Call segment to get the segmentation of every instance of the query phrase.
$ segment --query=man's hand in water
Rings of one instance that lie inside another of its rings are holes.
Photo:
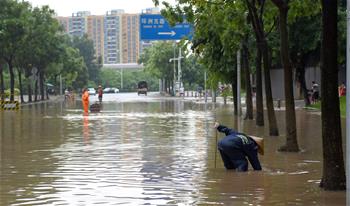
[[[214,127],[215,128],[217,128],[220,124],[217,122],[215,122]]]

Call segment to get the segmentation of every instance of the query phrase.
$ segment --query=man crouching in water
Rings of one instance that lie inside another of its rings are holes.
[[[225,133],[226,136],[218,142],[218,149],[220,153],[226,169],[234,169],[238,171],[248,171],[248,162],[246,158],[247,157],[252,166],[255,170],[262,170],[258,157],[258,150],[259,146],[252,138],[243,133],[238,132],[225,126],[220,125],[217,121],[214,126],[219,132]]]

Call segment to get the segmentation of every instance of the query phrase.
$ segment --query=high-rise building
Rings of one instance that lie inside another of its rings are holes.
[[[122,10],[113,10],[111,11],[106,13],[104,17],[104,61],[105,64],[111,64],[120,63],[121,61],[121,43],[120,39],[121,33],[121,24],[122,20],[121,15],[125,12]]]
[[[95,53],[95,55],[97,58],[102,57],[103,59],[104,53],[104,16],[101,15],[99,16],[92,15],[87,17],[87,34],[88,38],[92,40],[94,45]]]
[[[73,13],[71,17],[56,17],[61,24],[66,33],[73,36],[77,36],[81,37],[86,34],[93,42],[95,50],[96,58],[101,57],[104,64],[129,63],[135,63],[138,61],[142,45],[147,46],[152,44],[149,42],[140,43],[140,27],[139,22],[140,14],[127,14],[123,12],[125,11],[120,9],[118,10],[113,10],[108,12],[104,15],[92,15],[87,11],[82,11],[75,13]],[[144,10],[147,13],[159,13],[159,9],[152,8]]]
[[[148,48],[146,47],[151,47],[153,41],[145,40],[141,41],[140,42],[140,53],[142,53],[144,49]],[[155,8],[149,8],[142,10],[142,13],[149,14],[160,14],[160,11],[158,7],[153,7]]]
[[[87,16],[91,15],[90,14],[90,12],[86,11],[79,11],[81,12],[74,13],[72,14],[72,18],[70,18],[69,25],[69,33],[70,35],[82,37],[86,32],[87,34]]]
[[[68,17],[55,17],[58,21],[62,27],[62,28],[65,33],[69,33],[69,24],[70,18]]]
[[[134,63],[138,61],[140,51],[139,20],[139,15],[137,14],[126,14],[122,15],[122,62],[120,63]]]

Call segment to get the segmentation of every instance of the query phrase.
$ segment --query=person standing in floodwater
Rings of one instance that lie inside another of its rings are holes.
[[[103,94],[103,90],[101,85],[99,85],[98,90],[98,97],[100,104],[102,102]]]
[[[314,104],[318,102],[319,98],[319,85],[314,81],[312,81],[312,103],[314,103]]]
[[[85,87],[83,91],[82,100],[83,108],[85,113],[88,113],[89,105],[89,95],[87,87],[86,89]]]
[[[225,126],[220,125],[217,121],[214,126],[219,132],[225,133],[226,136],[218,142],[218,149],[220,153],[226,169],[234,169],[238,171],[248,171],[248,162],[246,158],[247,157],[252,166],[255,170],[262,170],[258,156],[258,150],[259,146],[252,138],[247,135],[238,132]]]

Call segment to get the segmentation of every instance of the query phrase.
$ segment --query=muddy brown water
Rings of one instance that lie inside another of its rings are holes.
[[[82,113],[80,103],[49,103],[23,106],[20,111],[0,111],[0,205],[160,205],[346,205],[346,192],[328,192],[318,188],[322,172],[322,158],[320,116],[317,112],[307,112],[303,110],[297,110],[297,121],[299,145],[303,150],[299,153],[281,153],[276,151],[284,142],[284,111],[276,111],[281,137],[269,137],[267,128],[257,128],[254,121],[238,121],[232,115],[232,105],[191,102],[192,101],[155,99],[149,97],[139,101],[105,102],[100,113],[91,113],[85,117]],[[216,138],[223,138],[213,130],[213,121],[219,121],[225,125],[235,127],[249,134],[265,137],[265,155],[260,157],[263,168],[263,172],[253,172],[250,166],[249,172],[243,173],[225,170],[219,155],[216,151]]]

